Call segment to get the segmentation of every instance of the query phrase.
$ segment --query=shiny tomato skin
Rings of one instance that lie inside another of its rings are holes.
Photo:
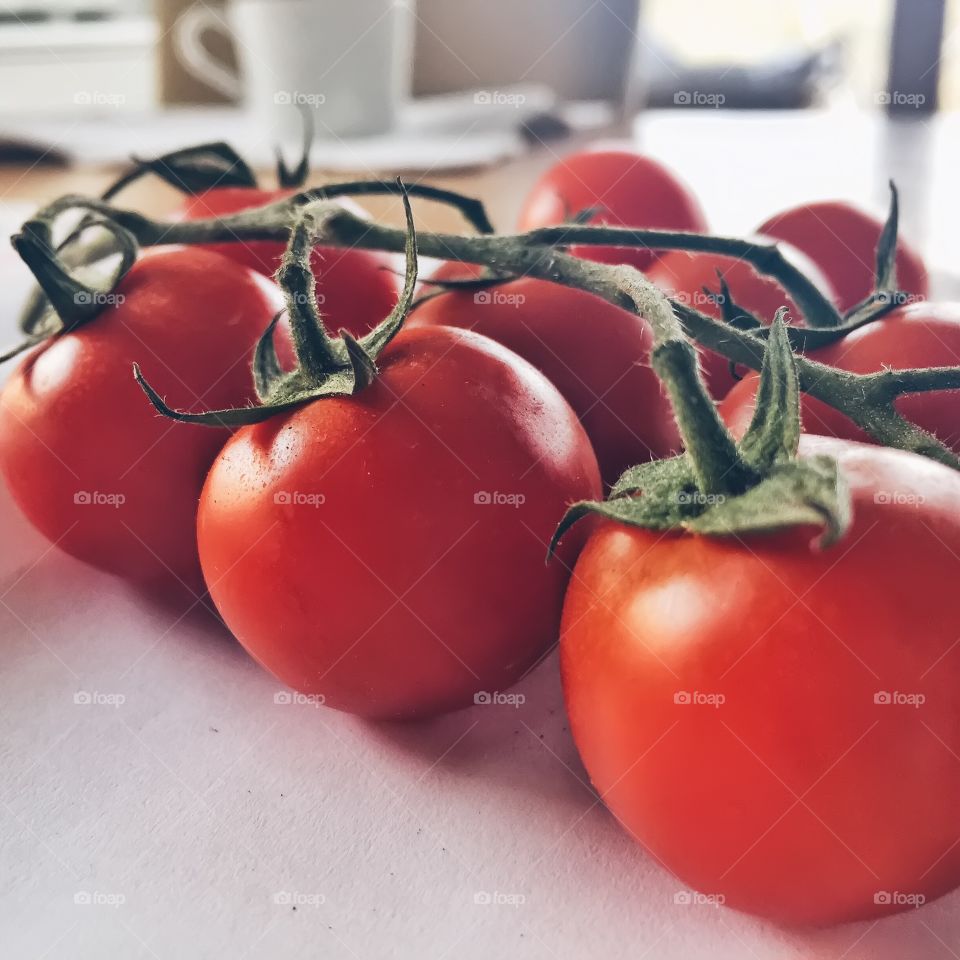
[[[590,219],[591,224],[704,233],[707,229],[706,219],[695,197],[666,167],[649,157],[629,151],[607,150],[574,153],[555,164],[535,184],[522,207],[518,227],[522,231],[564,223],[587,208],[598,207],[604,210]],[[584,258],[607,263],[628,263],[643,271],[658,258],[655,251],[624,247],[574,246],[570,252]]]
[[[838,342],[811,354],[811,359],[853,373],[875,373],[885,368],[902,369],[960,365],[960,304],[922,302],[901,307],[881,319],[859,329]],[[960,391],[934,391],[899,397],[896,408],[908,419],[937,436],[944,443],[960,454]],[[814,397],[803,395],[801,404],[804,429],[809,433],[873,443],[869,435],[844,415]],[[727,395],[720,405],[720,413],[736,435],[742,436],[752,415],[759,377],[751,373]]]
[[[51,542],[87,563],[133,581],[203,591],[195,539],[196,508],[205,475],[227,436],[225,431],[172,423],[157,416],[130,373],[137,361],[152,384],[173,406],[197,410],[254,403],[250,358],[257,340],[283,302],[277,287],[261,275],[208,250],[180,249],[152,254],[136,263],[114,292],[121,299],[84,326],[40,345],[23,360],[0,394],[0,470],[14,498],[32,524]]]
[[[899,451],[807,436],[801,450],[838,456],[854,497],[854,525],[842,541],[826,552],[811,547],[812,528],[726,539],[649,532],[608,523],[593,532],[578,561],[564,607],[560,664],[573,735],[594,786],[621,824],[681,881],[737,909],[789,924],[823,924],[879,916],[940,895],[960,883],[960,726],[960,645],[960,617],[952,591],[960,542],[960,476],[943,465]]]
[[[521,677],[556,640],[563,594],[577,544],[571,540],[560,563],[544,564],[547,542],[570,501],[600,494],[596,461],[585,434],[562,396],[531,366],[493,341],[468,331],[432,328],[403,331],[379,358],[380,376],[356,397],[322,399],[235,433],[211,470],[200,503],[197,537],[209,591],[231,631],[255,659],[283,682],[338,709],[368,717],[397,718],[425,716],[471,704],[479,693],[501,691]]]
[[[344,328],[358,337],[368,332],[390,313],[399,298],[397,282],[389,255],[364,249],[315,246],[311,263],[317,282],[317,296],[324,323],[333,334]],[[185,221],[228,215],[276,201],[295,192],[290,190],[270,190],[230,187],[216,188],[193,195],[186,200],[180,214]],[[235,243],[209,244],[204,247],[233,259],[267,276],[273,276],[280,264],[286,244],[267,241],[239,241]],[[363,209],[346,198],[337,201],[353,212],[363,215]]]
[[[648,273],[649,279],[672,295],[703,313],[720,319],[721,306],[704,291],[704,287],[717,294],[720,288],[718,270],[727,283],[734,302],[765,324],[771,323],[778,309],[785,305],[788,309],[787,322],[804,325],[803,315],[781,284],[771,277],[761,274],[747,261],[712,253],[690,253],[683,251],[672,251],[664,254]],[[700,351],[702,365],[707,384],[716,400],[721,398],[737,383],[727,359],[702,347]],[[804,269],[830,299],[834,299],[832,288],[805,256],[786,249],[786,255]]]
[[[827,276],[835,291],[839,308],[845,312],[867,297],[873,289],[875,277],[875,252],[883,227],[881,221],[851,204],[840,201],[822,201],[800,205],[773,216],[757,228],[757,233],[788,242],[811,258]],[[919,254],[900,237],[896,257],[899,290],[924,297],[928,296],[929,281],[925,265]]]
[[[444,325],[472,329],[499,342],[532,363],[558,388],[577,414],[595,450],[604,481],[611,485],[627,467],[643,461],[665,457],[680,448],[679,435],[669,402],[649,363],[652,337],[648,324],[642,319],[589,293],[530,278],[525,278],[485,290],[448,292],[424,301],[411,313],[408,323],[411,327]],[[442,277],[458,274],[453,265],[437,271]]]

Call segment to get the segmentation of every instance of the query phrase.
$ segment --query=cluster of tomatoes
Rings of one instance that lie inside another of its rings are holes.
[[[626,467],[678,452],[681,441],[667,397],[650,366],[651,332],[644,319],[586,292],[524,276],[488,287],[442,285],[479,276],[479,268],[446,262],[377,363],[377,376],[357,394],[314,400],[229,433],[161,420],[129,374],[137,361],[172,408],[202,410],[255,404],[250,357],[284,300],[273,279],[284,245],[240,240],[231,244],[153,249],[133,264],[94,321],[58,334],[27,355],[0,395],[0,469],[21,510],[48,539],[81,560],[168,595],[209,593],[227,626],[253,657],[282,681],[341,710],[376,719],[422,717],[468,705],[491,691],[504,691],[538,663],[560,638],[562,678],[575,741],[596,790],[624,827],[685,882],[734,906],[788,922],[826,922],[882,914],[941,894],[960,883],[960,614],[948,588],[960,557],[960,475],[930,459],[866,444],[867,434],[824,403],[804,398],[802,456],[825,452],[836,458],[852,495],[853,521],[845,537],[829,552],[812,548],[810,527],[729,538],[644,530],[608,522],[573,526],[549,565],[545,547],[570,503],[600,498]],[[519,217],[521,230],[561,223],[584,209],[595,223],[705,233],[708,225],[695,199],[665,168],[636,153],[594,152],[571,155],[536,183]],[[927,276],[921,259],[902,243],[897,252],[898,287],[914,299],[810,357],[851,372],[954,365],[960,355],[960,307],[927,303]],[[781,242],[842,313],[870,296],[882,223],[843,203],[796,207],[761,224],[757,234]],[[583,245],[569,252],[591,260],[635,266],[676,299],[723,318],[721,284],[742,308],[768,323],[782,304],[796,326],[805,320],[783,286],[743,261],[714,254]],[[397,285],[384,254],[320,246],[311,255],[318,300],[326,327],[362,337],[397,303]],[[754,409],[758,378],[701,349],[705,379],[735,437],[743,434]],[[943,390],[901,398],[900,411],[960,452],[960,394]],[[182,219],[215,217],[266,204],[282,193],[235,187],[201,191],[185,202]],[[280,327],[277,362],[289,366],[293,348]]]

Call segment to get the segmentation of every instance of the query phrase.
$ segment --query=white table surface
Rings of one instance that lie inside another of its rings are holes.
[[[0,487],[0,956],[4,958],[188,958],[395,958],[485,960],[494,957],[689,960],[947,960],[960,954],[960,893],[895,918],[819,931],[790,933],[722,908],[674,903],[680,886],[622,833],[589,789],[566,726],[555,659],[547,660],[520,688],[527,701],[520,707],[475,707],[423,725],[370,724],[312,705],[275,703],[279,685],[258,669],[211,619],[196,612],[183,617],[147,605],[121,584],[49,548],[25,523]],[[745,160],[734,152],[687,162],[689,179],[710,178],[699,185],[720,228],[741,228],[715,214],[737,203],[724,185]],[[855,176],[855,162],[823,165],[823,191],[862,197],[879,179]],[[7,292],[23,278],[10,251],[0,245],[0,281]],[[120,705],[74,703],[77,692],[123,696]],[[649,138],[662,156],[680,147],[660,129]],[[14,334],[10,307],[0,313],[2,343]],[[816,196],[816,176],[798,186],[801,195]],[[3,230],[24,211],[3,209]],[[705,126],[701,143],[715,151],[713,135]],[[956,166],[957,152],[934,161]]]

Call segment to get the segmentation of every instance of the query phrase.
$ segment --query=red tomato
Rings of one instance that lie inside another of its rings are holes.
[[[901,369],[960,365],[960,304],[917,303],[897,309],[883,318],[857,330],[835,344],[811,354],[811,359],[854,373],[874,373],[886,368]],[[944,443],[960,454],[960,391],[934,391],[899,397],[896,408],[908,419],[937,436]],[[838,411],[813,397],[804,395],[801,404],[804,429],[809,433],[873,442],[867,433]],[[735,387],[720,405],[721,415],[737,436],[742,436],[752,416],[759,376],[752,373]]]
[[[648,273],[649,278],[668,293],[704,313],[720,319],[721,306],[704,291],[704,287],[719,293],[718,271],[727,283],[734,302],[765,323],[771,323],[778,309],[784,305],[789,309],[788,322],[803,326],[803,316],[786,291],[775,279],[760,273],[747,261],[711,253],[690,253],[683,251],[673,251],[663,255]],[[737,383],[727,359],[702,347],[700,351],[705,379],[712,395],[717,399],[722,397]],[[804,271],[830,299],[835,298],[832,289],[824,277],[806,257],[784,244],[781,248],[788,258]]]
[[[0,395],[0,469],[14,498],[33,525],[52,542],[79,559],[125,578],[168,586],[179,581],[195,592],[203,591],[196,546],[195,525],[197,501],[208,468],[224,443],[226,432],[193,428],[160,420],[145,399],[131,372],[132,362],[142,362],[160,392],[176,405],[191,408],[217,408],[255,402],[249,358],[258,338],[283,302],[278,289],[261,275],[208,250],[180,249],[153,254],[136,263],[113,293],[118,300],[87,325],[43,343],[25,358]]]
[[[706,220],[697,201],[684,185],[666,168],[652,158],[626,151],[589,151],[572,154],[552,167],[536,182],[521,211],[519,225],[521,231],[564,223],[583,210],[594,207],[603,209],[588,221],[593,224],[704,233],[707,229]],[[570,249],[575,255],[600,262],[631,264],[642,270],[648,268],[658,256],[650,250],[622,247],[577,246]]]
[[[804,438],[803,451],[837,455],[852,491],[855,519],[845,539],[828,551],[814,549],[810,527],[776,534],[723,538],[652,532],[606,523],[593,532],[576,565],[563,612],[561,667],[572,732],[593,784],[622,825],[685,883],[735,908],[788,923],[826,923],[878,916],[942,894],[960,883],[960,726],[960,614],[953,593],[960,538],[960,476],[945,466],[899,451],[820,438]]]
[[[312,257],[312,269],[317,281],[317,298],[325,324],[333,333],[344,328],[357,337],[367,333],[388,315],[397,302],[398,289],[390,258],[386,254],[356,248],[315,246]],[[182,219],[191,220],[223,216],[270,203],[295,192],[291,190],[268,191],[237,187],[210,189],[189,197],[182,210]],[[210,244],[205,247],[231,258],[267,276],[274,276],[286,246],[283,242],[243,241],[234,243]],[[363,216],[363,210],[346,198],[337,200],[353,212]]]
[[[604,481],[612,484],[627,467],[641,461],[661,458],[680,448],[679,436],[668,400],[648,362],[653,339],[646,321],[593,295],[532,278],[526,278],[483,290],[447,292],[425,301],[412,312],[408,323],[412,327],[445,325],[473,329],[503,344],[541,370],[571,404],[593,445]],[[456,276],[464,265],[451,265],[438,271],[439,275]]]
[[[204,572],[213,599],[232,632],[256,660],[285,683],[336,708],[364,716],[390,718],[428,715],[473,703],[478,694],[501,691],[521,677],[556,640],[568,566],[543,563],[547,542],[569,502],[599,493],[598,470],[588,439],[562,396],[534,368],[491,340],[466,331],[435,328],[403,331],[379,357],[380,376],[356,397],[323,399],[236,432],[211,470],[199,505],[198,538]],[[572,564],[576,544],[570,541],[565,560]]]
[[[837,201],[825,201],[801,205],[773,216],[758,228],[757,233],[788,242],[811,258],[822,270],[836,291],[838,305],[842,311],[848,310],[872,293],[875,277],[875,252],[883,227],[881,221],[848,203]],[[898,240],[896,263],[899,289],[925,297],[928,293],[928,277],[922,258],[902,238]]]

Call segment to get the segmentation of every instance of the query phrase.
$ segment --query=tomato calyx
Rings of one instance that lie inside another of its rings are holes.
[[[796,362],[790,346],[782,307],[772,325],[765,350],[755,414],[741,442],[736,445],[735,460],[737,468],[705,485],[702,459],[714,457],[715,452],[687,444],[687,451],[676,457],[632,467],[621,476],[606,501],[585,501],[572,505],[560,524],[550,545],[550,554],[562,535],[576,522],[591,514],[628,525],[662,531],[676,530],[712,536],[726,536],[811,525],[824,529],[819,544],[825,548],[842,537],[851,520],[850,496],[835,460],[824,456],[797,458],[800,435],[800,391]],[[672,373],[655,360],[655,368],[667,385]],[[688,437],[678,410],[682,433]],[[703,431],[703,421],[691,429]]]
[[[107,218],[93,217],[84,222],[83,229],[103,228],[114,238],[120,259],[105,288],[86,282],[82,274],[90,274],[92,279],[97,279],[95,270],[76,271],[81,276],[70,274],[55,252],[49,224],[41,219],[28,220],[11,239],[12,245],[34,276],[47,301],[48,306],[22,342],[0,354],[0,364],[50,338],[76,329],[95,319],[109,302],[108,294],[135,263],[139,247],[133,235],[120,225]]]
[[[304,207],[293,227],[277,278],[286,300],[286,309],[275,316],[259,340],[253,358],[254,386],[261,406],[213,410],[200,413],[188,413],[170,408],[142,375],[139,365],[133,365],[134,377],[156,410],[170,420],[216,427],[231,427],[260,422],[281,411],[324,397],[353,395],[369,386],[379,374],[375,360],[400,330],[410,308],[417,279],[417,240],[409,198],[400,183],[407,224],[405,283],[396,307],[374,330],[358,339],[342,328],[336,338],[330,336],[324,326],[316,298],[316,280],[310,265],[312,249],[328,218],[339,212],[328,203],[320,203]],[[273,337],[282,312],[288,313],[298,366],[290,371],[283,371],[276,354]]]

